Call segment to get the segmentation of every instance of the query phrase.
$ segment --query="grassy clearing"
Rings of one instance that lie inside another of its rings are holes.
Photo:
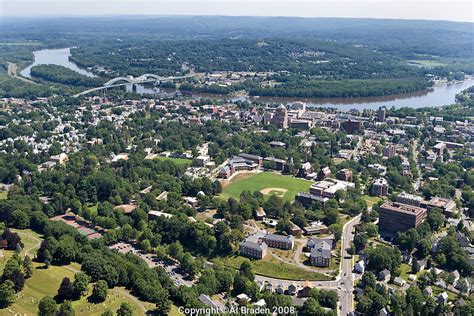
[[[179,316],[184,315],[180,313],[177,306],[176,305],[172,305],[170,310],[168,314],[168,316]]]
[[[290,280],[306,280],[310,281],[325,280],[329,280],[329,277],[320,273],[308,271],[282,262],[274,258],[270,255],[267,255],[263,260],[250,260],[254,271],[256,274],[264,276]],[[246,258],[235,255],[220,259],[215,260],[220,261],[225,265],[237,269],[239,268],[242,263]]]
[[[4,192],[0,192],[0,200],[4,200],[7,199],[8,195],[8,192],[6,191],[2,191]]]
[[[414,64],[419,65],[425,67],[436,67],[445,66],[448,64],[435,60],[408,60],[406,61],[410,64]]]
[[[169,157],[157,156],[155,159],[163,161],[171,161],[177,164],[178,165],[190,165],[192,161],[193,160],[182,158],[173,158]]]
[[[286,192],[274,190],[270,190],[270,194],[276,194],[286,201],[293,201],[297,192],[303,191],[305,192],[309,191],[309,188],[313,182],[311,181],[300,179],[275,173],[265,172],[260,172],[262,173],[252,174],[249,176],[233,179],[224,187],[223,192],[220,196],[225,199],[232,197],[238,199],[241,193],[245,190],[253,192],[268,189],[284,189]]]
[[[34,271],[32,277],[25,282],[24,289],[19,293],[17,301],[12,305],[5,309],[0,309],[0,315],[36,315],[39,301],[45,296],[55,296],[61,282],[64,277],[68,277],[73,281],[75,272],[80,270],[80,264],[74,263],[64,266],[50,266],[47,270],[42,263],[33,262]],[[92,304],[87,301],[87,297],[92,293],[92,284],[90,284],[88,294],[77,301],[72,302],[73,307],[77,315],[99,315],[109,308],[116,311],[122,302],[129,302],[134,308],[137,315],[142,313],[142,309],[130,298],[125,293],[130,294],[126,289],[118,287],[109,291],[108,297],[104,303],[98,304]],[[42,236],[30,230],[21,230],[11,229],[19,234],[24,244],[24,247],[20,254],[23,258],[27,253],[32,259],[38,247],[38,243],[42,240]],[[14,251],[3,250],[0,259],[0,273],[9,258],[14,254]],[[148,309],[153,309],[155,305],[145,302],[140,302]]]
[[[382,200],[380,197],[376,197],[367,195],[363,195],[362,197],[366,202],[368,206],[369,207],[373,206],[373,205],[378,203],[381,199]]]

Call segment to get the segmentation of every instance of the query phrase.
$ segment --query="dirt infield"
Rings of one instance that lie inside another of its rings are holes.
[[[289,190],[282,188],[264,188],[266,189],[262,189],[260,192],[265,195],[276,195],[281,197]]]

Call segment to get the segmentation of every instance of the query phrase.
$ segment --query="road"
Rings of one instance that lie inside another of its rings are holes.
[[[421,172],[418,160],[418,154],[419,156],[418,147],[418,141],[419,140],[415,139],[412,146],[413,158],[414,162],[415,160],[416,167],[418,171],[418,176],[415,181],[414,184],[414,188],[415,192],[418,192],[420,187],[421,181],[421,176],[420,178]]]
[[[28,79],[21,76],[18,76],[17,71],[17,65],[14,63],[7,62],[8,66],[7,72],[9,76],[23,81],[29,83],[35,84],[37,83],[33,81]]]
[[[354,310],[354,298],[353,294],[354,286],[354,275],[352,272],[354,263],[353,261],[353,257],[347,253],[347,249],[349,249],[354,236],[352,232],[354,228],[360,221],[362,215],[358,215],[344,225],[341,241],[341,253],[342,257],[339,275],[337,276],[335,280],[327,281],[298,281],[286,280],[256,275],[254,280],[261,282],[265,282],[273,284],[275,286],[282,285],[283,287],[287,287],[291,284],[314,287],[325,289],[336,290],[339,297],[339,311],[340,315],[346,315]]]

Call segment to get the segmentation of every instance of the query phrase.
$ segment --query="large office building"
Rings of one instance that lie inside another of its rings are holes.
[[[284,105],[280,105],[276,110],[270,122],[278,128],[280,129],[284,129],[288,128],[288,115],[286,107]]]
[[[423,208],[418,207],[411,205],[403,204],[389,201],[380,206],[379,215],[379,230],[389,233],[395,233],[399,231],[405,231],[411,228],[415,228],[419,226],[425,219],[427,215],[427,210]]]

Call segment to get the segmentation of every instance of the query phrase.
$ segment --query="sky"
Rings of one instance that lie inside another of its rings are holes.
[[[244,16],[285,16],[308,17],[335,17],[368,18],[415,19],[474,22],[474,2],[470,0],[329,0],[10,0],[0,0],[0,16],[76,16],[119,15],[221,15]]]

